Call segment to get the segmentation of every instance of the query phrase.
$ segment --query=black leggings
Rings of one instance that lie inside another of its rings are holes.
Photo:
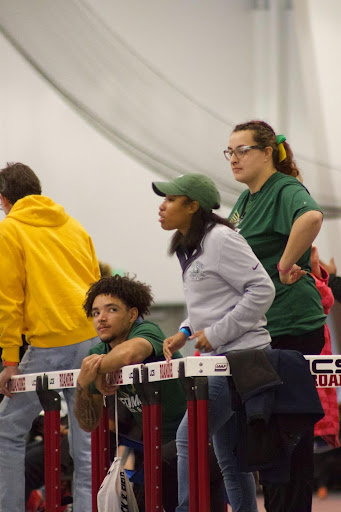
[[[318,329],[304,334],[295,336],[289,335],[284,335],[272,337],[271,345],[273,349],[279,349],[296,350],[300,352],[304,355],[319,355],[321,352],[324,345],[325,340],[324,335],[324,325]]]
[[[311,427],[303,437],[295,449],[292,456],[290,482],[278,485],[272,484],[265,484],[263,487],[265,509],[269,512],[310,512],[312,505],[313,481],[313,447],[314,427]],[[272,348],[277,349],[297,350],[304,355],[316,355],[320,354],[324,345],[324,325],[320,328],[300,336],[284,335],[272,338]]]

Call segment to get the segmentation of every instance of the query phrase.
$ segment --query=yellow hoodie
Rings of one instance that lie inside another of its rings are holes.
[[[80,224],[66,213],[63,207],[55,203],[47,197],[38,195],[29,195],[17,201],[4,220],[0,222],[0,345],[3,349],[2,358],[7,361],[19,362],[19,348],[22,344],[21,335],[25,334],[28,343],[38,347],[49,347],[64,346],[81,342],[96,335],[92,322],[87,319],[82,307],[88,287],[100,277],[98,264],[91,238]]]

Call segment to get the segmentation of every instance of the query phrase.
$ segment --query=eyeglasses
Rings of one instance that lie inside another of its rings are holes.
[[[236,147],[233,151],[232,149],[228,149],[223,151],[225,157],[229,162],[231,159],[233,154],[233,152],[238,160],[244,157],[250,150],[255,149],[263,149],[263,147],[258,145],[243,145]]]

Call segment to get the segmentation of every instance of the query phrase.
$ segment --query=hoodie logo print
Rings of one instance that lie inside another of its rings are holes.
[[[200,261],[195,261],[191,266],[189,270],[189,275],[192,280],[200,280],[205,278],[205,273],[203,270],[204,266],[203,265]]]

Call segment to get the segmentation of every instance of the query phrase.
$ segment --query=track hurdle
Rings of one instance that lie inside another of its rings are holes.
[[[92,476],[92,511],[97,512],[97,493],[110,467],[110,439],[109,422],[108,409],[104,407],[100,423],[96,430],[91,433],[91,444]]]
[[[182,381],[186,394],[188,417],[188,455],[190,472],[189,477],[189,512],[204,511],[210,510],[209,473],[208,446],[209,441],[207,416],[208,396],[208,382],[207,377],[186,377],[184,363],[180,361],[179,368],[179,376]]]
[[[59,512],[61,508],[61,465],[60,442],[60,419],[61,397],[56,391],[48,389],[48,379],[46,375],[44,376],[37,376],[36,389],[40,402],[45,412],[44,419],[44,452],[45,484],[46,493],[45,502],[47,511],[51,511]]]
[[[110,379],[117,384],[134,384],[134,369],[135,371],[135,380],[144,385],[145,390],[148,383],[177,378],[180,370],[182,378],[206,377],[212,375],[231,375],[227,358],[223,356],[213,356],[211,357],[190,357],[179,359],[175,359],[167,363],[165,361],[143,365],[133,365],[125,367],[111,375]],[[18,392],[37,391],[43,399],[42,407],[48,412],[56,412],[57,398],[51,391],[75,387],[80,370],[71,370],[67,371],[13,376],[9,390],[14,393]],[[314,375],[317,387],[336,387],[341,386],[341,355],[339,356],[305,356],[309,363],[311,373]],[[49,458],[46,461],[46,470],[54,475],[54,479],[46,473],[47,491],[46,498],[50,500],[48,510],[59,512],[60,500],[58,493],[58,471],[56,467],[58,460]],[[51,434],[54,440],[45,450],[58,456],[57,437],[59,437],[59,418],[57,430],[55,418],[48,428],[47,440]],[[193,411],[193,424],[190,429],[193,433],[195,429],[194,425],[196,421],[203,425],[202,432],[207,428],[207,409],[198,415],[196,409],[198,403],[189,406]],[[104,449],[100,457],[98,452],[102,450],[98,444],[98,449],[95,448],[93,453],[94,461],[102,457],[101,468],[97,466],[96,474],[105,475],[106,459],[103,453],[109,455],[109,450]],[[152,512],[161,512],[158,499],[153,496],[157,483],[151,487],[149,482],[146,492],[150,504],[154,503],[156,508],[148,508]],[[154,482],[158,482],[161,477],[160,465],[156,457],[154,465],[147,462],[148,469],[147,480],[152,478],[152,473],[157,473]],[[97,492],[99,485],[100,476],[93,485],[93,494],[96,498],[93,498],[93,512],[97,512]],[[207,512],[207,508],[194,508],[190,511]],[[203,439],[198,445],[206,445],[206,432]],[[161,446],[159,442],[150,445],[150,451],[156,446]],[[161,417],[155,420],[155,427],[159,420],[161,425]],[[150,420],[146,423],[150,434]],[[195,438],[196,434],[194,433],[189,435]],[[160,485],[158,493],[162,495]],[[205,497],[193,499],[202,499],[205,503]],[[142,373],[148,376],[143,379]],[[195,387],[192,383],[193,391]],[[103,442],[103,447],[107,441]],[[194,463],[194,468],[198,466]],[[58,430],[58,436],[55,435]]]
[[[133,381],[142,404],[143,422],[143,439],[144,461],[145,504],[145,509],[154,512],[158,512],[162,511],[162,459],[161,455],[162,435],[161,400],[159,382],[149,383],[149,376],[148,367],[147,365],[142,368],[141,377],[137,368],[133,369]]]

